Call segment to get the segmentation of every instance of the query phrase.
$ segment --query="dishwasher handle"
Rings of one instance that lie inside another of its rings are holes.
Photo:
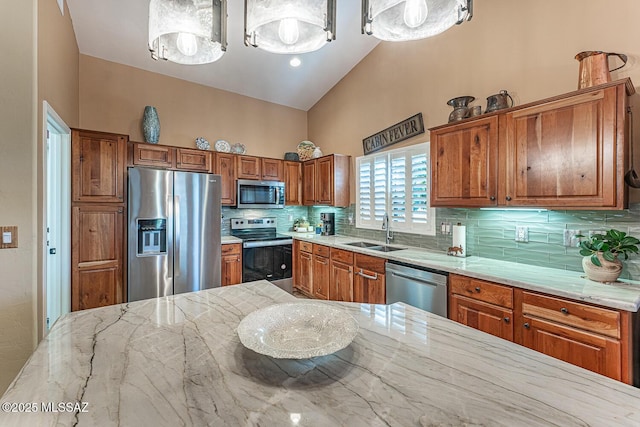
[[[433,281],[426,280],[413,276],[408,275],[394,271],[390,271],[390,274],[397,277],[408,279],[412,281],[419,282],[426,285],[434,286],[446,286],[446,283],[436,283]]]

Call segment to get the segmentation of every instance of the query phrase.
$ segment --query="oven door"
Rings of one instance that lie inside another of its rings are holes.
[[[259,280],[275,281],[292,277],[292,240],[277,240],[279,241],[243,242],[243,260],[242,273],[243,282],[249,282]]]
[[[285,204],[285,200],[284,183],[275,181],[238,180],[237,181],[237,208],[283,208]]]

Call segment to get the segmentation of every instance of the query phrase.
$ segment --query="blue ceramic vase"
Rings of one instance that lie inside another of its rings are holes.
[[[149,106],[145,106],[143,117],[142,125],[143,129],[143,133],[145,142],[150,143],[157,144],[159,140],[160,132],[160,124],[157,112],[155,107]]]

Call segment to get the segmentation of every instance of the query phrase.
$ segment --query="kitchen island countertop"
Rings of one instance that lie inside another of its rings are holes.
[[[240,344],[235,328],[249,312],[280,302],[291,302],[297,299],[265,281],[261,281],[72,313],[58,320],[1,399],[0,426],[66,425],[135,426],[221,425],[274,426],[484,425],[523,426],[559,425],[566,426],[640,426],[640,390],[635,388],[398,302],[390,306],[349,303],[323,302],[347,311],[357,319],[360,329],[352,345],[332,355],[305,360],[277,360],[252,352]],[[47,402],[76,404],[87,412],[43,411]],[[38,404],[36,413],[5,412],[14,403]]]
[[[632,312],[637,312],[640,308],[640,281],[620,280],[616,283],[606,284],[585,279],[583,272],[563,270],[498,260],[476,256],[464,257],[449,256],[443,253],[404,245],[391,244],[391,246],[402,247],[407,249],[385,253],[363,248],[349,246],[348,243],[371,240],[350,236],[324,236],[308,233],[288,233],[297,239],[406,263],[509,285],[516,287],[545,293]]]

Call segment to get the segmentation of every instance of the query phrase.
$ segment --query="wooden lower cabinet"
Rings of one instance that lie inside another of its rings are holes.
[[[513,341],[513,311],[494,305],[475,300],[459,295],[450,295],[450,319],[479,330],[510,341]]]
[[[313,251],[311,243],[294,240],[294,270],[293,274],[294,280],[294,288],[308,296],[313,296],[314,283],[313,282]]]
[[[115,304],[124,302],[125,298],[124,281],[124,206],[86,204],[72,207],[72,270],[71,309],[75,311]]]
[[[631,313],[590,305],[537,293],[516,289],[514,292],[519,313],[517,319],[515,334],[515,342],[553,357],[620,381],[631,384],[633,380],[633,365],[631,353],[632,339],[630,328]]]
[[[330,279],[330,260],[325,256],[314,254],[313,257],[313,296],[320,299],[328,300],[330,295],[329,285]]]
[[[221,286],[233,285],[242,283],[242,246],[238,242],[233,244],[223,244],[221,254]]]
[[[356,254],[354,264],[355,273],[353,289],[354,302],[376,304],[386,304],[386,296],[385,259],[360,254]]]
[[[336,301],[345,301],[350,302],[354,301],[353,289],[354,279],[353,269],[354,253],[350,251],[343,250],[335,248],[331,248],[330,252],[331,266],[331,273],[329,283],[329,299]]]
[[[501,338],[513,341],[513,289],[510,287],[472,278],[452,274],[449,278],[449,318],[458,322]]]
[[[564,361],[629,384],[634,383],[632,325],[638,321],[637,314],[625,311],[591,305],[576,301],[462,276],[451,274],[449,278],[449,318],[474,328],[511,341]]]

